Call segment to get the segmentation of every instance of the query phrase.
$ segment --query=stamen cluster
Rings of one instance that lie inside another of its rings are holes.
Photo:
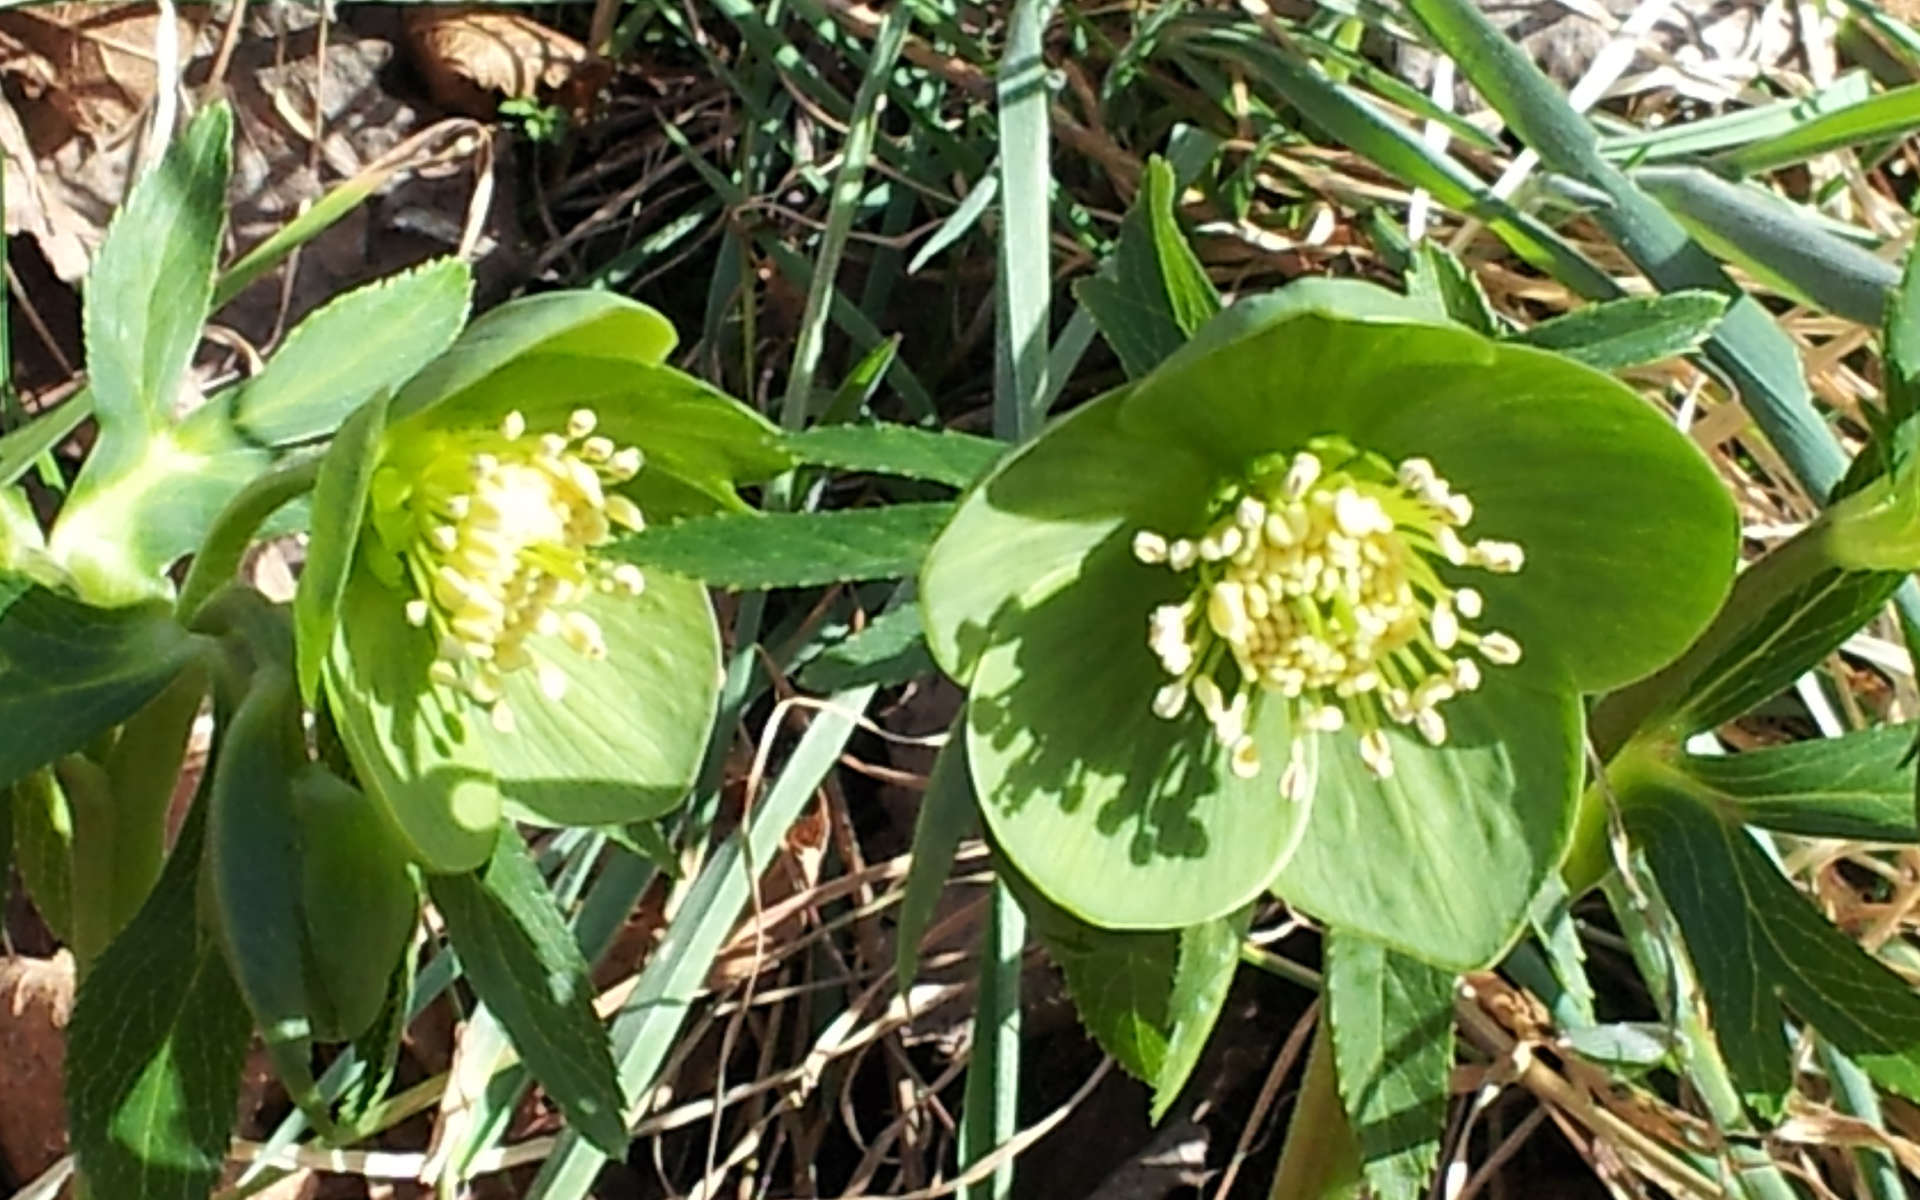
[[[1500,666],[1517,662],[1522,648],[1507,634],[1468,628],[1483,612],[1482,594],[1470,587],[1449,587],[1435,570],[1435,562],[1505,574],[1521,570],[1525,555],[1517,543],[1489,540],[1468,543],[1459,533],[1473,518],[1473,505],[1420,457],[1397,464],[1325,438],[1296,453],[1257,464],[1248,482],[1224,496],[1211,525],[1196,540],[1139,530],[1131,547],[1137,560],[1196,577],[1188,599],[1154,609],[1149,622],[1149,645],[1172,680],[1157,692],[1152,710],[1163,719],[1177,717],[1191,697],[1205,713],[1235,775],[1253,779],[1260,771],[1259,750],[1249,732],[1256,707],[1270,699],[1290,706],[1296,731],[1328,735],[1355,726],[1362,760],[1376,777],[1389,778],[1395,765],[1383,727],[1389,722],[1412,727],[1433,746],[1448,737],[1440,705],[1481,683],[1480,660]],[[1303,800],[1312,787],[1301,735],[1295,736],[1279,786],[1287,799]]]
[[[405,605],[408,622],[434,631],[440,646],[431,677],[437,684],[459,688],[488,711],[495,729],[511,733],[516,721],[502,697],[505,674],[533,669],[543,694],[555,702],[565,695],[567,675],[532,639],[547,638],[588,659],[603,659],[609,653],[602,630],[577,604],[593,590],[639,595],[645,585],[637,566],[602,562],[593,552],[611,539],[616,526],[639,531],[645,524],[637,504],[610,488],[632,479],[642,467],[642,453],[595,434],[596,413],[582,408],[571,414],[564,432],[529,435],[523,414],[510,412],[495,431],[444,432],[413,475],[400,465],[386,467],[374,479],[376,526],[401,561],[415,597]]]

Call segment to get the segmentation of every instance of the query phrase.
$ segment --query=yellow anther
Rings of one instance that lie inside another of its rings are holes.
[[[610,461],[616,450],[614,443],[607,437],[596,435],[585,438],[582,442],[579,451],[582,458],[588,462],[598,464]]]
[[[508,412],[502,419],[499,430],[502,437],[509,441],[515,440],[524,434],[526,427],[524,415],[518,409]]]
[[[597,415],[592,409],[582,408],[573,411],[568,418],[567,434],[570,439],[577,440],[585,438],[593,432],[597,424]]]
[[[1296,739],[1290,746],[1288,763],[1282,772],[1279,783],[1279,790],[1282,798],[1296,804],[1305,801],[1310,795],[1312,781],[1311,774],[1305,756],[1305,741]]]
[[[427,624],[430,613],[430,607],[426,600],[416,598],[408,601],[405,607],[405,616],[408,623],[416,627],[423,627]]]
[[[1268,694],[1292,708],[1295,751],[1303,739],[1357,726],[1363,762],[1377,778],[1392,774],[1393,760],[1383,722],[1413,727],[1431,745],[1445,742],[1448,726],[1438,707],[1480,684],[1480,665],[1455,649],[1476,649],[1482,662],[1504,665],[1518,660],[1520,647],[1509,635],[1470,630],[1485,605],[1479,591],[1446,587],[1440,575],[1457,567],[1518,571],[1525,557],[1514,543],[1482,540],[1469,545],[1456,529],[1470,521],[1474,507],[1421,457],[1394,466],[1370,455],[1336,449],[1299,451],[1285,458],[1283,472],[1258,475],[1217,504],[1205,529],[1191,539],[1138,530],[1130,543],[1136,560],[1196,576],[1186,603],[1160,605],[1149,619],[1148,646],[1173,681],[1155,691],[1151,709],[1162,718],[1178,717],[1189,694],[1200,707],[1236,776],[1259,760],[1248,733],[1254,707]],[[1294,752],[1283,775],[1283,794],[1305,793],[1311,773]]]
[[[1229,756],[1230,769],[1235,776],[1242,779],[1251,779],[1257,777],[1260,771],[1260,761],[1258,749],[1252,738],[1242,735],[1233,743]]]

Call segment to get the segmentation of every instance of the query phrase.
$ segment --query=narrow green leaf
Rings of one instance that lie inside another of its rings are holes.
[[[738,590],[814,586],[829,583],[911,576],[952,509],[945,503],[909,503],[873,508],[810,513],[726,514],[691,518],[669,526],[649,528],[612,546],[609,556],[698,579],[712,586]]]
[[[352,1075],[339,1085],[334,1084],[332,1067],[321,1079],[323,1094],[332,1095],[337,1127],[357,1136],[373,1132],[365,1126],[395,1079],[401,1045],[415,999],[416,958],[408,952],[395,962],[382,1006],[371,1024],[354,1040],[349,1052],[334,1060],[336,1068],[351,1065]]]
[[[182,628],[163,607],[98,610],[39,587],[31,587],[0,612],[0,780],[15,780],[36,767],[74,751],[145,706],[198,652],[202,642]]]
[[[1448,1100],[1453,1056],[1453,975],[1394,952],[1377,943],[1335,929],[1329,939],[1327,954],[1327,1010],[1342,1103],[1357,1141],[1365,1180],[1379,1200],[1415,1200],[1425,1196],[1437,1164]]]
[[[1739,175],[1763,172],[1802,161],[1828,151],[1878,140],[1902,138],[1920,126],[1920,83],[1882,93],[1859,103],[1797,123],[1791,130],[1744,145],[1717,157],[1714,164]]]
[[[213,935],[202,929],[196,916],[204,822],[198,809],[185,825],[162,877],[134,920],[91,968],[79,990],[68,1032],[65,1096],[72,1144],[93,1196],[149,1200],[205,1200],[225,1163],[251,1021]]]
[[[51,770],[38,770],[15,782],[9,791],[14,836],[15,862],[28,895],[45,925],[64,942],[72,942],[72,878],[71,861],[73,822],[69,806]]]
[[[901,992],[908,990],[916,977],[921,943],[943,892],[960,843],[978,829],[977,810],[965,759],[965,738],[951,738],[936,760],[916,817],[912,856],[900,906],[896,931],[895,980]]]
[[[983,933],[969,1063],[957,1136],[962,1171],[1000,1149],[1018,1129],[1022,1010],[1020,1000],[1023,952],[1026,940],[1026,919],[1004,882],[993,887]],[[959,1190],[960,1200],[1005,1200],[1013,1194],[1015,1163],[1010,1155],[986,1178]]]
[[[257,443],[280,446],[331,434],[350,414],[377,393],[398,388],[452,343],[465,321],[471,283],[467,265],[456,259],[442,259],[341,295],[299,323],[262,372],[239,387],[229,404],[233,426],[246,438]],[[198,412],[220,411],[212,403]]]
[[[200,113],[152,171],[135,185],[112,222],[84,287],[82,319],[89,377],[101,431],[85,474],[98,479],[116,476],[137,458],[146,439],[167,424],[207,314],[225,215],[225,190],[229,169],[231,114],[225,103],[215,103]]]
[[[24,424],[0,437],[0,486],[12,485],[38,461],[93,415],[94,407],[91,390],[83,390],[56,407],[38,414]]]
[[[1169,1031],[1160,1069],[1150,1081],[1155,1091],[1150,1117],[1156,1123],[1165,1116],[1197,1064],[1229,993],[1239,962],[1239,952],[1253,913],[1251,906],[1240,913],[1184,928],[1178,932],[1177,962],[1167,1003]]]
[[[1637,170],[1632,179],[1665,205],[1702,245],[1788,297],[1868,326],[1879,326],[1891,291],[1898,281],[1898,269],[1858,246],[1834,235],[1805,219],[1782,200],[1754,187],[1731,183],[1699,168],[1659,167]]]
[[[1725,816],[1740,822],[1800,836],[1880,842],[1920,842],[1920,827],[1916,827],[1914,771],[1907,754],[1913,744],[1916,725],[1904,724],[1723,756],[1686,756],[1676,765],[1709,792]]]
[[[835,694],[803,734],[773,786],[754,805],[749,822],[724,841],[694,881],[612,1029],[615,1058],[627,1094],[650,1094],[688,1012],[702,994],[714,957],[745,909],[758,872],[773,861],[787,831],[833,766],[856,727],[855,718],[871,701],[874,689],[869,686]],[[588,1194],[607,1156],[570,1130],[550,1154],[527,1194],[529,1200],[578,1200]]]
[[[518,834],[504,825],[493,857],[482,869],[468,874],[430,876],[429,888],[476,993],[507,1029],[523,1060],[573,1127],[606,1155],[624,1155],[628,1141],[622,1092],[608,1048],[607,1034],[594,1013],[587,965]]]
[[[908,275],[917,274],[927,263],[970,231],[998,195],[999,181],[998,163],[995,163],[917,251],[907,267]]]
[[[832,692],[866,682],[889,688],[937,670],[925,640],[918,605],[907,603],[894,606],[871,621],[867,627],[830,646],[804,668],[796,679],[808,690]]]
[[[1174,211],[1177,189],[1172,169],[1161,157],[1151,158],[1140,189],[1122,225],[1114,251],[1096,275],[1078,282],[1074,295],[1091,314],[1131,377],[1141,377],[1178,350],[1193,332],[1220,308],[1220,300],[1180,227]]]
[[[1707,118],[1666,125],[1657,129],[1636,131],[1604,139],[1600,147],[1609,159],[1648,163],[1696,157],[1732,147],[1741,147],[1775,138],[1828,113],[1836,112],[1867,99],[1872,93],[1872,74],[1863,68],[1845,72],[1831,84],[1803,98],[1784,99]]]
[[[1779,1007],[1783,1004],[1855,1060],[1884,1087],[1910,1099],[1920,1097],[1920,1000],[1906,982],[1833,926],[1785,877],[1746,831],[1726,824],[1688,790],[1684,777],[1636,777],[1619,796],[1628,827],[1641,846],[1680,927],[1707,999],[1729,1068],[1742,1091],[1758,1102],[1781,1095],[1792,1078]]]
[[[1727,298],[1715,292],[1684,290],[1648,297],[1637,297],[1580,308],[1530,328],[1513,339],[1529,345],[1554,351],[1601,370],[1618,370],[1659,361],[1694,350],[1711,335],[1727,308]]]
[[[964,488],[985,472],[1007,448],[1003,442],[952,431],[933,431],[895,423],[858,425],[823,425],[784,437],[783,446],[801,462],[842,469],[928,480]]]
[[[299,687],[303,699],[311,705],[318,695],[320,680],[350,573],[384,433],[389,396],[381,392],[346,419],[321,460],[312,495],[310,525],[318,536],[311,536],[293,602]]]
[[[1885,392],[1884,404],[1888,420],[1897,423],[1920,411],[1920,253],[1910,252],[1900,283],[1890,302],[1884,325]]]
[[[1595,993],[1585,968],[1585,953],[1571,910],[1573,898],[1559,873],[1549,875],[1534,903],[1530,918],[1534,933],[1552,975],[1552,989],[1535,989],[1549,1001],[1557,1020],[1566,1028],[1580,1028],[1595,1022]]]
[[[1426,300],[1448,319],[1491,337],[1499,337],[1504,329],[1478,280],[1457,256],[1427,240],[1413,248],[1407,275],[1408,296]]]
[[[1691,241],[1678,221],[1601,155],[1595,133],[1586,118],[1571,108],[1557,87],[1468,0],[1407,0],[1408,8],[1527,145],[1536,150],[1548,168],[1600,189],[1611,203],[1593,215],[1661,289],[1704,288],[1735,298],[1727,315],[1706,346],[1706,353],[1733,381],[1747,407],[1797,475],[1815,494],[1824,495],[1844,472],[1846,457],[1812,403],[1794,345],[1765,309],[1741,291],[1711,257]]]
[[[1047,391],[1049,315],[1052,289],[1051,246],[1052,183],[1048,71],[1044,46],[1046,29],[1059,0],[1018,0],[1008,12],[1006,40],[995,79],[996,114],[1000,152],[1000,234],[998,238],[995,301],[994,433],[1011,442],[1023,442],[1041,418],[1034,401]],[[1003,1195],[1011,1183],[1011,1167],[996,1173],[991,1187],[967,1190],[961,1200]],[[970,1161],[963,1150],[962,1168]]]

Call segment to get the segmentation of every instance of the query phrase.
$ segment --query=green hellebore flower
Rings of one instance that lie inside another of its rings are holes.
[[[1179,927],[1233,912],[1268,888],[1306,913],[1447,967],[1476,968],[1503,952],[1566,846],[1583,772],[1583,695],[1608,690],[1658,669],[1696,637],[1725,595],[1738,554],[1735,509],[1703,455],[1653,408],[1612,378],[1547,353],[1491,341],[1367,284],[1308,281],[1226,311],[1157,371],[1058,420],[965,495],[922,571],[923,612],[935,658],[969,689],[966,753],[991,834],[1012,865],[1052,900],[1092,923],[1125,928]]]
[[[661,815],[685,797],[705,747],[719,680],[719,635],[702,585],[619,560],[619,536],[651,522],[743,505],[735,482],[768,477],[788,465],[772,427],[752,411],[664,363],[675,334],[655,311],[613,295],[558,292],[505,305],[473,323],[452,348],[390,400],[364,408],[336,439],[315,489],[314,534],[297,604],[305,688],[322,688],[353,765],[422,864],[435,871],[467,870],[488,858],[501,817],[555,825],[621,824]]]

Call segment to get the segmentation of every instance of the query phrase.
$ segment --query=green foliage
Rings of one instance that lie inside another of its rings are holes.
[[[1182,347],[1188,338],[1221,307],[1218,295],[1178,225],[1174,209],[1178,187],[1173,168],[1164,159],[1150,159],[1140,190],[1122,225],[1114,253],[1098,273],[1078,282],[1074,293],[1091,314],[1131,377],[1143,376]]]
[[[1426,1194],[1437,1164],[1448,1101],[1453,1060],[1453,976],[1369,941],[1335,930],[1328,939],[1326,1005],[1341,1100],[1358,1147],[1365,1181],[1378,1200],[1418,1200]]]
[[[1617,370],[1650,363],[1694,350],[1710,335],[1727,308],[1726,297],[1706,291],[1677,291],[1656,296],[1625,299],[1577,309],[1528,329],[1514,340],[1557,353],[1601,370]]]
[[[518,834],[503,828],[486,867],[468,874],[433,876],[429,890],[447,925],[448,935],[477,993],[509,1031],[523,1059],[572,1126],[608,1155],[623,1155],[628,1139],[624,1117],[625,1103],[609,1052],[606,1034],[592,1008],[593,991],[583,957]]]
[[[1809,741],[1724,756],[1687,756],[1676,763],[1729,821],[1806,837],[1901,843],[1920,841],[1914,810],[1914,772],[1908,756],[1916,728],[1910,724],[1865,730],[1842,737]]]
[[[183,830],[165,872],[136,918],[91,968],[80,986],[68,1031],[66,1109],[77,1162],[96,1194],[170,1200],[205,1200],[225,1161],[251,1020],[213,932],[203,927],[196,915],[205,810],[197,809]]]
[[[1709,1003],[1715,1032],[1733,1078],[1751,1103],[1775,1112],[1792,1078],[1780,1010],[1783,1005],[1860,1064],[1880,1085],[1909,1098],[1920,1095],[1920,1001],[1907,982],[1838,930],[1785,879],[1760,845],[1740,827],[1725,823],[1681,775],[1653,770],[1627,776],[1619,795],[1628,826],[1643,846],[1661,891],[1676,918]]]
[[[612,553],[627,561],[696,578],[711,586],[737,590],[812,586],[829,583],[895,578],[912,574],[953,508],[946,503],[902,503],[882,507],[810,513],[718,514],[649,529],[624,540]]]
[[[951,431],[930,431],[897,424],[869,424],[865,425],[823,425],[784,437],[781,444],[801,462],[843,469],[927,480],[963,488],[982,475],[1005,450],[1003,442]]]
[[[936,669],[925,642],[918,605],[906,602],[878,615],[864,628],[829,646],[803,669],[797,678],[801,685],[813,691],[831,692],[865,683],[894,686],[931,673]]]

